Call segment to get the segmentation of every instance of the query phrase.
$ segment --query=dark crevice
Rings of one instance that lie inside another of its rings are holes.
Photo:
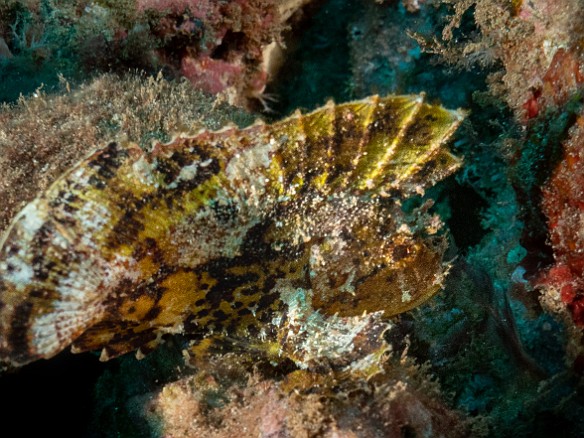
[[[11,419],[8,424],[18,425],[18,434],[22,436],[42,436],[49,435],[53,432],[62,437],[81,436],[92,418],[93,390],[98,378],[106,368],[113,365],[100,363],[95,354],[86,354],[74,355],[66,351],[47,361],[41,360],[2,376],[0,386],[2,419],[24,418],[29,420],[15,422]]]

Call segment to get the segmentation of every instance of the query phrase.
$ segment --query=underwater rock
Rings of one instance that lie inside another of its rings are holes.
[[[583,30],[584,10],[582,0],[545,0],[523,1],[491,0],[446,0],[441,2],[452,5],[454,13],[442,33],[442,40],[425,41],[424,47],[427,51],[440,54],[446,62],[470,69],[474,67],[495,68],[489,79],[491,92],[506,102],[514,111],[518,119],[524,121],[536,116],[549,105],[559,100],[560,95],[567,91],[567,84],[574,83],[581,84],[584,78],[582,70],[583,55],[580,38]],[[464,27],[470,25],[469,20],[480,32],[468,32]],[[563,82],[562,91],[558,94],[555,88]],[[503,69],[497,69],[498,62],[502,64]]]
[[[0,258],[0,357],[14,367],[54,355],[72,343],[75,351],[102,349],[103,360],[137,349],[146,353],[168,333],[213,333],[267,354],[269,358],[288,357],[302,367],[319,358],[351,360],[351,371],[358,372],[383,350],[362,348],[358,339],[379,338],[384,327],[377,319],[406,311],[425,301],[439,290],[449,265],[442,260],[446,241],[437,233],[442,225],[438,217],[426,214],[427,205],[408,213],[402,210],[400,201],[427,188],[459,168],[460,160],[450,153],[445,144],[463,118],[463,113],[425,104],[422,96],[371,97],[360,101],[327,106],[305,115],[298,113],[272,125],[257,123],[243,130],[232,127],[174,138],[170,143],[156,143],[149,152],[130,142],[112,142],[71,167],[15,216],[3,237]],[[212,337],[203,339],[202,345],[212,345]]]
[[[524,103],[523,107],[526,112],[526,117],[529,119],[537,117],[541,111],[551,107],[561,107],[582,88],[584,81],[584,58],[580,50],[568,50],[561,48],[556,51],[547,71],[543,76],[539,85],[531,89],[532,96]]]
[[[573,357],[583,355],[582,336],[582,328],[584,328],[584,237],[582,233],[582,226],[584,219],[584,130],[584,116],[582,112],[571,129],[569,137],[564,143],[564,155],[543,189],[542,209],[548,220],[550,242],[554,252],[554,265],[536,282],[543,289],[542,302],[547,309],[557,314],[564,315],[569,322],[567,327],[573,327],[570,352]]]
[[[173,0],[164,2],[140,0],[136,3],[138,11],[145,13],[157,12],[162,14],[154,28],[154,33],[166,43],[157,52],[165,64],[174,65],[178,59],[178,67],[181,74],[202,90],[212,94],[224,93],[231,104],[244,105],[248,99],[263,99],[262,94],[269,79],[276,73],[277,65],[276,59],[281,55],[281,34],[291,16],[311,0],[289,0],[285,1],[263,0],[239,0],[231,2]]]
[[[404,9],[396,2],[387,2],[383,5],[372,1],[364,3],[364,11],[349,27],[351,66],[352,73],[351,84],[353,91],[358,94],[384,91],[395,93],[407,92],[407,86],[415,70],[415,63],[421,54],[420,47],[411,34],[427,27],[432,15],[433,8],[421,2],[413,1],[403,1]]]
[[[30,83],[43,79],[40,83],[54,85],[57,74],[64,74],[70,81],[82,80],[96,72],[126,71],[137,69],[155,74],[162,69],[168,77],[186,77],[201,90],[214,94],[222,92],[226,100],[237,106],[246,106],[252,101],[258,99],[265,105],[263,93],[266,84],[277,71],[283,51],[282,32],[289,27],[294,15],[311,0],[241,0],[226,2],[203,0],[176,0],[158,1],[136,0],[120,2],[77,2],[59,3],[34,0],[27,2],[7,1],[0,5],[0,59],[6,66],[0,72],[0,77],[6,86],[0,95],[1,99],[19,98],[10,89],[22,89],[23,76],[30,77]]]
[[[13,56],[11,52],[4,39],[5,38],[0,37],[0,59],[5,58],[12,58]]]
[[[404,436],[459,437],[469,436],[469,428],[460,414],[448,408],[437,399],[402,381],[389,381],[374,391],[362,384],[353,383],[354,387],[346,385],[335,398],[332,392],[323,397],[324,390],[320,388],[307,395],[298,395],[293,392],[286,392],[273,380],[253,382],[238,390],[223,391],[220,405],[211,410],[205,403],[204,391],[198,383],[200,379],[186,378],[165,386],[148,407],[153,413],[153,423],[159,421],[161,432],[165,435],[176,437],[202,436],[211,437],[231,437],[236,435],[269,437],[274,436],[304,437],[317,436],[330,438],[377,437],[399,438]]]
[[[406,358],[392,355],[385,358],[381,364],[383,372],[373,379],[351,378],[338,379],[324,371],[293,371],[277,377],[266,374],[266,370],[252,369],[253,359],[244,356],[229,354],[211,358],[210,368],[193,372],[174,381],[152,388],[150,392],[135,395],[127,408],[127,421],[134,425],[142,424],[141,436],[171,436],[175,438],[194,436],[217,437],[231,437],[235,436],[264,437],[284,436],[289,437],[391,437],[416,436],[449,437],[484,436],[485,427],[478,421],[471,421],[461,413],[448,407],[441,399],[442,395],[438,384],[430,378],[425,369],[414,365]]]

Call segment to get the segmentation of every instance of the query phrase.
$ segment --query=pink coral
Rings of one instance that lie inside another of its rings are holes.
[[[574,91],[584,80],[580,67],[582,60],[578,41],[574,41],[574,35],[578,34],[582,16],[581,5],[570,0],[551,1],[547,0],[520,1],[516,16],[509,18],[508,23],[514,30],[512,39],[504,41],[501,57],[506,70],[503,80],[509,93],[509,102],[520,114],[523,109],[523,119],[533,118],[550,105],[561,105],[565,102],[567,94]],[[498,32],[500,38],[505,39],[505,33]]]
[[[584,327],[584,236],[581,230],[584,218],[584,114],[582,114],[573,128],[569,139],[564,143],[565,149],[564,157],[555,170],[553,175],[544,189],[543,210],[548,219],[548,223],[551,243],[554,250],[555,264],[547,273],[542,280],[542,284],[551,286],[559,293],[559,297],[569,310],[575,324],[580,327]]]
[[[198,87],[209,93],[215,94],[219,93],[232,86],[235,86],[242,75],[244,69],[242,65],[237,63],[231,63],[226,61],[213,59],[207,56],[203,57],[198,57],[185,56],[181,61],[181,74]]]
[[[547,70],[541,80],[541,84],[531,89],[531,95],[523,105],[528,119],[536,117],[542,108],[545,108],[551,105],[560,106],[566,103],[568,99],[584,82],[584,71],[583,66],[578,54],[575,50],[570,51],[562,48],[557,50]]]
[[[564,143],[564,155],[562,160],[557,166],[552,176],[543,189],[543,198],[542,209],[548,220],[549,239],[553,249],[555,262],[535,283],[543,291],[539,299],[545,309],[560,316],[565,320],[568,333],[567,358],[577,372],[584,374],[584,235],[582,231],[584,222],[584,112],[582,112],[570,132],[570,136]]]
[[[155,33],[164,41],[171,42],[157,50],[163,62],[176,67],[177,71],[203,90],[213,94],[225,92],[231,103],[245,105],[248,99],[261,96],[269,78],[265,56],[271,52],[265,50],[269,45],[278,42],[281,38],[280,34],[290,13],[290,7],[295,10],[301,7],[308,0],[279,2],[274,0],[237,0],[230,2],[218,2],[210,0],[168,0],[164,1],[138,0],[137,9],[142,14],[152,9],[162,15],[155,27]],[[181,41],[183,47],[178,49],[174,40]]]

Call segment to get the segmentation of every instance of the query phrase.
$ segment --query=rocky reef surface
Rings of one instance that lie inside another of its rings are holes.
[[[292,437],[513,437],[582,436],[584,432],[584,401],[581,388],[584,369],[584,275],[582,230],[584,129],[584,21],[582,0],[324,0],[302,1],[241,0],[225,2],[199,0],[111,1],[4,0],[0,6],[0,163],[6,171],[0,180],[0,229],[4,230],[16,213],[68,168],[103,142],[131,140],[146,148],[152,141],[169,142],[178,131],[221,128],[229,122],[246,127],[258,116],[272,123],[299,109],[306,113],[333,99],[338,103],[374,95],[425,93],[427,102],[469,113],[453,137],[452,151],[464,161],[458,173],[402,201],[403,212],[428,227],[444,221],[448,269],[440,292],[419,307],[396,316],[351,342],[373,354],[365,362],[352,361],[351,373],[324,359],[304,366],[258,345],[259,332],[242,344],[205,339],[193,346],[187,335],[167,336],[164,344],[138,361],[131,353],[100,365],[95,355],[66,353],[4,373],[0,378],[4,418],[10,423],[13,412],[34,409],[40,421],[18,426],[24,431],[80,436],[225,437],[233,436]],[[55,393],[65,394],[71,402],[55,407]]]

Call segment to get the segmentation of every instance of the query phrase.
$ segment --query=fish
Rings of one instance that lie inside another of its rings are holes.
[[[155,143],[148,151],[127,140],[107,143],[69,169],[15,215],[0,241],[0,362],[16,368],[40,359],[49,359],[70,346],[73,352],[100,350],[102,361],[133,351],[144,354],[158,345],[167,335],[184,334],[204,346],[221,339],[267,352],[270,357],[286,357],[303,366],[320,357],[339,358],[353,351],[365,329],[379,337],[386,319],[419,306],[440,290],[449,266],[444,256],[447,245],[441,220],[424,209],[406,212],[402,203],[455,172],[463,162],[449,150],[448,143],[466,113],[427,103],[422,95],[376,96],[336,105],[333,101],[309,113],[297,113],[270,124],[259,121],[243,129],[230,125],[220,130],[178,134],[169,143]]]

